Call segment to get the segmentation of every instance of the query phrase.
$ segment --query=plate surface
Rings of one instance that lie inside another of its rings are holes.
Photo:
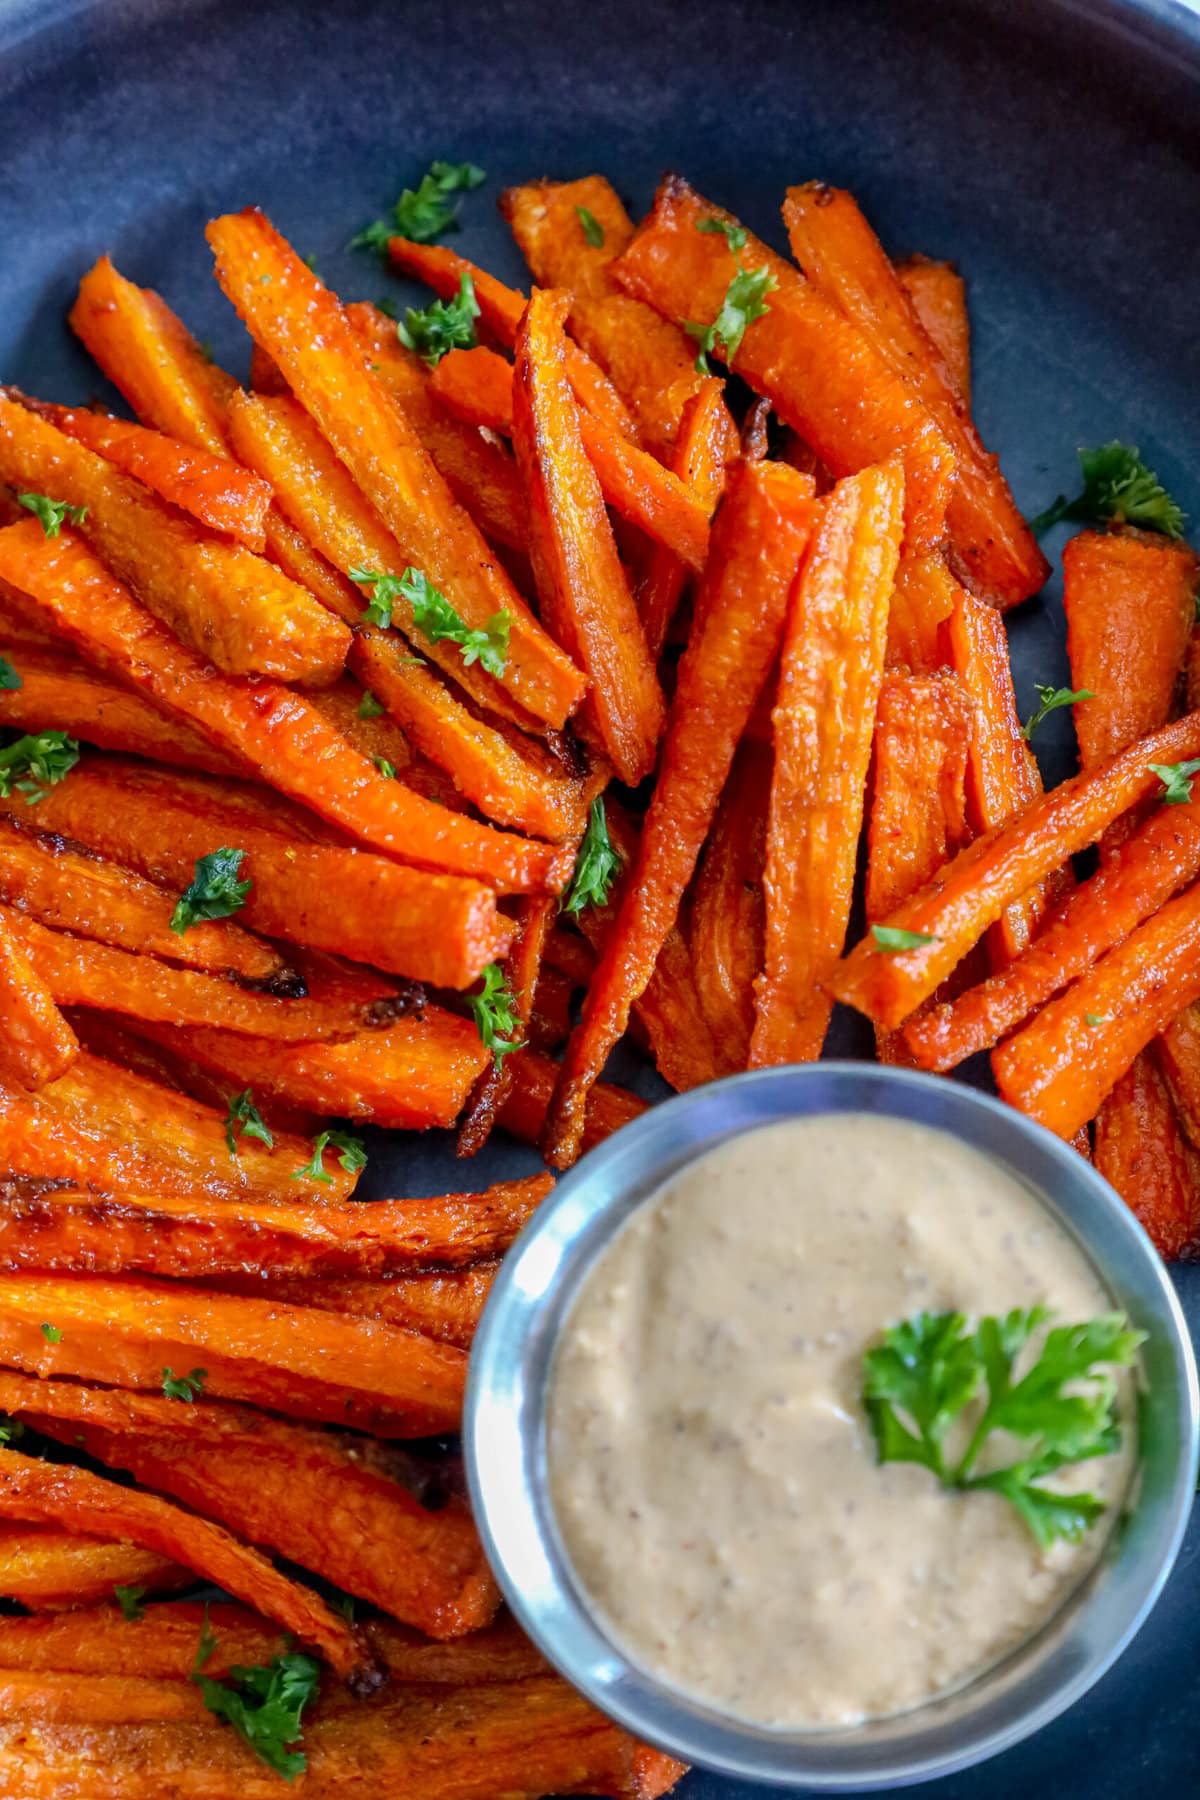
[[[787,183],[818,176],[853,189],[891,249],[955,257],[970,284],[977,417],[986,442],[1001,454],[1019,502],[1032,512],[1074,481],[1076,444],[1135,441],[1194,520],[1200,518],[1197,298],[1200,294],[1200,18],[1172,0],[913,5],[903,0],[658,1],[458,0],[446,7],[351,0],[0,0],[0,377],[52,399],[83,401],[105,392],[102,380],[61,323],[82,270],[105,249],[134,280],[159,287],[221,361],[244,374],[248,341],[215,286],[201,226],[213,212],[258,202],[348,299],[404,292],[368,258],[343,247],[436,157],[479,161],[492,179],[465,203],[460,248],[515,281],[523,267],[490,203],[502,185],[532,176],[607,172],[638,211],[672,164],[783,249],[778,204]],[[950,1800],[1004,1800],[1027,1784],[1068,1800],[1119,1800],[1172,1794],[1200,1769],[1195,1730],[1200,1524],[1196,1524],[1157,1613],[1113,1673],[1072,1713],[1014,1753],[928,1790]],[[532,1151],[497,1141],[467,1174],[443,1133],[424,1140],[376,1135],[365,1194],[445,1191],[537,1167]],[[1021,711],[1038,683],[1067,675],[1055,581],[1011,622]],[[1049,720],[1038,750],[1052,780],[1070,769],[1071,729],[1060,713]],[[685,1800],[748,1800],[753,1790],[694,1773]],[[845,1055],[863,1047],[856,1020],[839,1017],[831,1047]],[[1200,1328],[1200,1271],[1178,1272],[1194,1330]],[[620,1074],[651,1097],[664,1091],[650,1071],[626,1065]]]

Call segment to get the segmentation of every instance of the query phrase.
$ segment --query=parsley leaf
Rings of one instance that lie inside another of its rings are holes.
[[[0,1445],[7,1444],[18,1440],[24,1436],[25,1430],[24,1423],[0,1414]]]
[[[113,1592],[124,1618],[128,1622],[136,1622],[144,1618],[145,1610],[143,1601],[147,1591],[146,1586],[115,1584]]]
[[[74,506],[52,499],[46,495],[30,492],[23,492],[16,495],[17,503],[32,512],[41,523],[45,537],[49,539],[58,537],[65,520],[75,525],[81,524],[86,517],[88,509],[86,505]]]
[[[745,247],[748,235],[746,228],[731,222],[712,218],[705,218],[697,221],[696,230],[706,234],[720,234],[724,236],[730,251],[736,253]]]
[[[393,608],[403,593],[402,578],[356,566],[348,571],[349,579],[360,586],[369,587],[370,592],[363,620],[384,629],[389,629],[392,624]]]
[[[687,322],[684,329],[702,345],[694,366],[698,373],[710,374],[709,354],[716,352],[727,365],[732,365],[748,326],[769,311],[765,296],[776,284],[774,275],[764,266],[756,270],[739,270],[730,283],[716,318],[709,327]]]
[[[367,720],[381,716],[387,710],[370,689],[364,689],[357,711],[357,717],[361,720]]]
[[[201,1395],[207,1376],[207,1371],[197,1367],[187,1375],[177,1378],[169,1365],[163,1369],[162,1391],[165,1397],[187,1403],[191,1403]]]
[[[193,925],[199,922],[229,917],[241,908],[252,884],[249,880],[241,881],[236,879],[246,852],[236,848],[223,847],[196,859],[194,878],[177,902],[170,921],[171,930],[181,936]]]
[[[217,1638],[210,1625],[209,1602],[205,1601],[203,1609],[201,1630],[191,1672],[192,1679],[201,1671],[210,1659],[217,1647]]]
[[[319,1693],[320,1669],[316,1661],[298,1652],[277,1656],[267,1665],[232,1665],[225,1680],[215,1680],[195,1670],[191,1678],[199,1687],[205,1708],[232,1727],[268,1767],[289,1782],[306,1770],[305,1754],[293,1748],[301,1739],[303,1710]]]
[[[1055,710],[1095,697],[1091,690],[1071,690],[1067,688],[1056,688],[1047,685],[1035,684],[1035,690],[1039,699],[1039,705],[1022,727],[1022,735],[1026,742],[1030,741],[1033,734],[1048,715]]]
[[[500,611],[489,618],[484,629],[468,628],[460,615],[422,571],[409,566],[401,579],[401,590],[412,606],[415,626],[432,642],[451,641],[461,646],[463,665],[470,666],[478,661],[485,671],[496,677],[502,676],[506,665],[511,621],[507,611]]]
[[[1103,1314],[1088,1322],[1049,1330],[1035,1359],[1019,1379],[1014,1377],[1017,1358],[1049,1316],[1042,1306],[982,1318],[972,1332],[963,1313],[923,1314],[885,1330],[882,1342],[865,1353],[863,1399],[880,1462],[911,1461],[930,1469],[944,1486],[965,1491],[986,1489],[1000,1494],[1016,1507],[1042,1549],[1061,1536],[1075,1542],[1104,1510],[1103,1503],[1088,1493],[1061,1494],[1039,1484],[1060,1469],[1115,1451],[1120,1440],[1112,1366],[1130,1366],[1145,1335],[1131,1328],[1124,1314]],[[981,1474],[974,1471],[986,1440],[998,1430],[1023,1446],[1014,1461]],[[947,1457],[947,1434],[980,1395],[987,1395],[960,1456]]]
[[[1110,1015],[1105,1015],[1089,1012],[1085,1014],[1085,1023],[1091,1028],[1097,1028],[1108,1021]]]
[[[42,799],[47,788],[58,784],[78,763],[80,752],[79,742],[61,731],[49,731],[36,735],[24,735],[0,751],[0,797],[9,798],[14,789],[25,796],[27,804],[32,805]]]
[[[372,759],[378,772],[386,779],[395,779],[397,773],[395,765],[382,756],[376,756]]]
[[[496,1067],[500,1066],[505,1055],[519,1047],[519,1041],[514,1035],[518,1027],[515,999],[499,964],[493,962],[483,970],[483,989],[477,994],[465,996],[480,1038],[485,1047],[492,1051]]]
[[[622,860],[612,844],[607,825],[606,812],[603,797],[598,797],[591,802],[587,826],[581,842],[572,878],[562,902],[561,910],[577,917],[589,906],[602,907],[607,904],[612,883],[620,868]]]
[[[1181,804],[1190,801],[1192,794],[1192,779],[1200,770],[1200,759],[1193,759],[1174,764],[1151,764],[1147,766],[1163,781],[1164,789],[1161,799],[1164,804]]]
[[[368,1160],[364,1145],[359,1138],[337,1129],[330,1129],[322,1132],[313,1141],[313,1156],[309,1164],[293,1172],[291,1179],[311,1179],[329,1184],[333,1178],[325,1171],[323,1158],[326,1147],[332,1146],[344,1171],[352,1173],[364,1167]]]
[[[239,1126],[243,1137],[256,1138],[270,1150],[273,1146],[273,1136],[253,1101],[252,1089],[248,1088],[242,1092],[229,1098],[225,1135],[230,1156],[236,1158],[238,1154],[236,1132]]]
[[[22,678],[10,660],[0,653],[0,690],[7,691],[17,691],[23,686]]]
[[[1182,537],[1186,516],[1143,461],[1138,448],[1114,442],[1094,449],[1080,449],[1078,454],[1083,476],[1083,492],[1072,501],[1061,495],[1029,524],[1037,535],[1061,520],[1089,523],[1124,523],[1160,532],[1172,538]]]
[[[585,239],[589,245],[596,248],[603,247],[605,240],[605,230],[590,209],[582,205],[576,205],[575,210],[580,222]]]
[[[393,207],[391,222],[377,220],[350,240],[349,249],[370,248],[386,254],[388,238],[399,234],[417,243],[429,243],[447,231],[458,227],[458,206],[449,196],[474,190],[486,180],[485,171],[471,163],[455,165],[435,160],[415,190],[405,189]]]
[[[63,1335],[62,1330],[50,1323],[43,1322],[40,1327],[42,1335],[47,1342],[54,1345],[61,1343]]]
[[[870,930],[878,949],[891,953],[897,953],[921,947],[941,940],[935,935],[879,925],[873,925]]]
[[[404,321],[397,323],[397,335],[404,346],[421,357],[429,366],[435,367],[450,350],[475,348],[479,344],[474,324],[480,312],[471,274],[465,270],[461,276],[457,295],[447,302],[437,298],[424,310],[406,308]]]

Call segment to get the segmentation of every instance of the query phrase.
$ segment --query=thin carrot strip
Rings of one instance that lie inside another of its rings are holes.
[[[942,553],[911,557],[902,551],[889,610],[886,664],[890,668],[903,668],[914,674],[933,674],[946,661],[943,651],[944,630],[963,591],[950,574]]]
[[[678,177],[668,177],[659,190],[654,208],[613,270],[625,288],[678,323],[715,319],[732,278],[740,271],[768,270],[775,283],[764,296],[768,310],[749,324],[731,364],[818,453],[836,476],[851,475],[899,451],[904,460],[907,545],[915,554],[936,548],[944,537],[946,509],[953,490],[954,457],[940,428],[908,384],[900,379],[862,334],[793,268],[750,234],[735,254],[721,234],[696,230],[706,220],[737,226],[732,216],[711,205]]]
[[[173,639],[69,532],[50,542],[34,520],[0,532],[0,576],[8,579],[85,654],[105,668],[135,682],[159,702],[194,722],[211,740],[250,761],[270,783],[371,846],[452,873],[481,875],[507,891],[554,889],[570,874],[560,851],[475,824],[425,800],[380,773],[350,747],[300,695],[277,685],[222,676]]]
[[[78,1041],[56,1005],[52,988],[30,957],[18,915],[12,915],[0,907],[0,1017],[4,1025],[0,1037],[0,1083],[36,1091],[65,1073],[79,1053]]]
[[[964,281],[953,263],[914,255],[896,266],[896,274],[923,329],[935,346],[955,392],[969,410],[971,397],[970,332]]]
[[[1193,1006],[1183,1009],[1163,1032],[1155,1048],[1158,1063],[1170,1089],[1183,1133],[1193,1148],[1200,1149],[1200,1011]]]
[[[1136,1058],[1101,1105],[1095,1125],[1095,1166],[1126,1202],[1165,1259],[1174,1260],[1192,1248],[1200,1229],[1200,1190],[1195,1159],[1181,1131],[1172,1098],[1152,1050],[1145,1050]]]
[[[762,966],[765,941],[765,902],[762,885],[773,758],[767,746],[746,738],[738,749],[714,824],[699,865],[693,889],[688,936],[692,956],[694,984],[725,1074],[747,1067],[754,1024],[754,982]]]
[[[856,326],[891,368],[917,395],[947,440],[955,459],[956,479],[946,515],[952,541],[974,587],[998,605],[1013,606],[1040,588],[1050,570],[1019,510],[993,456],[988,455],[963,405],[954,377],[922,325],[893,266],[851,194],[818,182],[789,189],[783,210],[793,254],[810,282]]]
[[[711,516],[721,498],[728,470],[739,453],[736,430],[723,397],[723,384],[710,377],[685,405],[679,423],[671,467]],[[658,659],[679,607],[689,575],[683,561],[659,544],[649,551],[634,595],[651,657]]]
[[[578,1155],[584,1132],[587,1095],[628,1021],[631,1005],[644,992],[708,832],[738,744],[774,661],[783,635],[788,593],[811,529],[814,507],[806,480],[782,464],[743,465],[733,476],[714,529],[714,543],[698,598],[696,622],[682,663],[668,721],[658,779],[619,912],[585,1001],[582,1020],[569,1040],[544,1139],[548,1161],[567,1167]]]
[[[274,1296],[286,1303],[372,1318],[468,1351],[500,1263],[486,1260],[464,1268],[423,1270],[384,1278],[271,1275],[237,1273],[215,1279],[211,1284],[224,1291]],[[0,1666],[3,1666],[3,1649],[0,1643]]]
[[[756,1015],[749,1066],[814,1060],[820,1053],[834,1004],[825,986],[843,948],[850,907],[876,707],[882,675],[888,605],[903,529],[903,472],[895,460],[844,481],[834,490],[789,604],[773,720],[775,752],[763,882],[766,905],[765,965],[755,984]]]
[[[557,911],[557,903],[549,897],[538,896],[522,901],[517,934],[503,965],[505,981],[513,998],[514,1033],[508,1041],[520,1044],[528,1040],[546,941]],[[511,1065],[506,1071],[507,1056],[485,1068],[474,1088],[458,1131],[457,1155],[464,1158],[476,1155],[485,1146],[505,1097],[516,1077]]]
[[[1084,772],[1036,799],[1023,813],[974,840],[923,889],[888,918],[888,926],[926,935],[930,942],[889,954],[865,939],[845,959],[832,985],[835,996],[889,1028],[899,1025],[930,994],[1013,899],[1027,891],[1067,858],[1094,842],[1114,819],[1162,786],[1150,764],[1182,761],[1200,754],[1200,715],[1190,714],[1137,743],[1093,771]]]
[[[6,1523],[0,1526],[0,1593],[39,1614],[46,1626],[56,1622],[46,1615],[64,1616],[63,1610],[87,1607],[111,1600],[116,1585],[141,1588],[145,1593],[155,1594],[194,1585],[195,1575],[172,1559],[132,1544],[34,1524]],[[80,1615],[67,1610],[65,1617],[72,1620]]]
[[[512,1136],[525,1143],[537,1144],[545,1128],[559,1073],[559,1064],[532,1048],[514,1053],[517,1078],[498,1116],[497,1123]],[[615,1085],[598,1082],[592,1087],[588,1098],[583,1148],[590,1149],[648,1109],[647,1103],[632,1093]]]

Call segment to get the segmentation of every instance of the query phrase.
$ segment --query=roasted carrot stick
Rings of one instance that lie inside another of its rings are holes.
[[[660,772],[618,915],[584,1005],[583,1018],[569,1041],[544,1139],[548,1161],[566,1167],[577,1158],[583,1137],[587,1094],[599,1076],[609,1052],[626,1027],[633,1002],[644,991],[708,832],[738,744],[773,663],[783,634],[788,594],[812,526],[814,506],[807,480],[782,464],[743,465],[733,476],[714,529],[714,544],[698,598],[696,622],[680,670],[665,737]]]
[[[7,1523],[0,1527],[0,1594],[42,1615],[111,1601],[115,1585],[138,1587],[147,1593],[162,1593],[194,1584],[194,1574],[170,1558],[128,1543],[45,1526]]]
[[[21,395],[22,402],[62,431],[212,530],[231,536],[260,553],[266,549],[265,522],[272,496],[268,485],[237,463],[144,426],[89,410],[31,402]]]
[[[440,402],[463,424],[500,433],[510,438],[512,434],[513,388],[513,366],[501,355],[483,346],[452,350],[442,357],[430,377],[431,385]]]
[[[499,1265],[489,1261],[451,1270],[433,1269],[383,1279],[288,1276],[266,1280],[259,1274],[219,1278],[212,1284],[228,1291],[267,1294],[288,1303],[372,1318],[468,1350]],[[3,1666],[3,1647],[0,1643],[0,1666]]]
[[[0,1450],[0,1516],[40,1523],[71,1526],[97,1535],[120,1536],[155,1552],[175,1558],[272,1617],[320,1652],[340,1674],[366,1691],[378,1685],[379,1675],[363,1640],[314,1593],[275,1570],[264,1556],[240,1543],[225,1530],[152,1495],[116,1485],[84,1469],[49,1463],[8,1450]]]
[[[955,460],[956,480],[946,516],[953,544],[974,587],[998,605],[1015,605],[1038,589],[1048,573],[1048,565],[1016,505],[995,460],[985,450],[964,407],[953,375],[922,325],[880,243],[850,193],[816,182],[789,189],[783,210],[794,256],[812,285],[858,329],[894,372],[913,389],[949,443]]]
[[[1194,1157],[1181,1132],[1174,1105],[1153,1051],[1142,1051],[1100,1107],[1095,1126],[1095,1166],[1124,1199],[1166,1260],[1173,1260],[1191,1248],[1200,1229],[1200,1190]]]
[[[517,339],[514,391],[514,449],[531,502],[531,550],[543,611],[560,638],[579,658],[593,683],[588,703],[619,778],[633,785],[652,769],[663,718],[663,699],[610,528],[600,487],[584,449],[577,406],[566,379],[563,329],[564,299],[540,291],[532,298]]]
[[[514,1027],[510,1042],[523,1043],[528,1041],[545,945],[558,906],[551,898],[539,896],[521,902],[517,934],[503,965],[505,982],[513,998]],[[505,1096],[516,1077],[511,1067],[505,1068],[506,1057],[485,1067],[472,1090],[459,1130],[456,1153],[461,1157],[473,1157],[485,1146]]]
[[[244,547],[209,535],[175,513],[138,483],[46,421],[0,393],[0,476],[20,488],[49,493],[79,509],[75,522],[117,576],[135,590],[142,603],[187,645],[228,673],[321,683],[336,678],[350,642],[348,631],[300,587]]]
[[[497,613],[509,614],[509,641],[502,682],[507,692],[533,716],[560,727],[581,700],[585,685],[577,669],[545,632],[498,565],[474,523],[454,499],[416,433],[368,364],[359,338],[335,298],[259,212],[250,210],[212,221],[207,234],[217,259],[217,277],[254,337],[280,366],[294,394],[313,418],[400,543],[406,562],[420,569],[445,596],[470,628],[484,628]]]
[[[762,885],[773,759],[768,746],[746,739],[739,748],[710,835],[701,858],[693,889],[688,937],[692,955],[694,985],[726,1074],[746,1067],[754,1024],[754,981],[762,966],[765,938],[765,904]]]
[[[0,1035],[0,1084],[36,1091],[64,1074],[80,1052],[77,1039],[56,1005],[52,986],[31,958],[19,917],[0,907]]]
[[[383,775],[353,750],[299,694],[276,685],[223,676],[173,639],[69,532],[50,542],[33,520],[0,532],[0,573],[30,597],[38,616],[47,617],[90,659],[129,680],[200,727],[212,741],[248,759],[270,783],[369,845],[451,873],[484,874],[499,886],[538,890],[554,889],[570,874],[562,856],[546,846],[494,831],[434,805]]]
[[[723,397],[723,384],[710,377],[686,403],[679,421],[671,466],[711,516],[723,493],[727,471],[739,452],[736,430]],[[689,574],[683,562],[660,544],[652,548],[646,560],[634,595],[651,657],[658,658],[677,612]]]
[[[538,1051],[527,1049],[514,1053],[517,1077],[499,1113],[497,1123],[514,1137],[525,1143],[536,1144],[543,1133],[559,1073],[559,1065]],[[588,1100],[582,1148],[589,1149],[647,1110],[647,1103],[632,1093],[615,1085],[598,1082],[592,1087]]]
[[[933,260],[921,255],[914,255],[896,266],[896,274],[921,325],[937,351],[956,394],[969,411],[971,398],[970,333],[964,282],[953,263]]]
[[[892,915],[887,925],[926,936],[929,941],[899,952],[881,951],[868,937],[846,957],[832,985],[836,996],[890,1029],[900,1024],[929,995],[1012,900],[1027,891],[1063,861],[1096,840],[1115,817],[1162,787],[1150,764],[1182,761],[1200,754],[1200,715],[1190,714],[1146,738],[1093,771],[1084,772],[1036,799],[1022,814],[988,832],[964,849],[936,878]]]
[[[881,920],[926,883],[970,838],[966,817],[966,771],[973,724],[972,708],[964,690],[948,675],[922,677],[891,672],[884,680],[879,697],[875,742],[875,770],[869,830],[865,902],[867,921]]]
[[[836,476],[850,475],[898,451],[904,459],[907,545],[915,554],[936,548],[944,534],[946,510],[953,489],[953,452],[923,403],[852,324],[789,265],[751,235],[735,254],[720,233],[703,233],[696,228],[704,219],[737,224],[676,177],[668,177],[660,188],[654,208],[613,270],[626,289],[677,322],[714,320],[739,268],[749,273],[766,268],[774,282],[764,297],[768,310],[750,323],[732,361],[734,367],[815,450]]]
[[[933,674],[943,663],[943,628],[952,615],[963,591],[951,576],[941,552],[915,557],[902,552],[893,591],[888,620],[887,667],[903,668],[914,674]]]

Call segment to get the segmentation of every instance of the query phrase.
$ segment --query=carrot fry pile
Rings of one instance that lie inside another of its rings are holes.
[[[553,1183],[549,1172],[410,1199],[370,1171],[380,1131],[454,1130],[463,1160],[506,1133],[563,1170],[645,1107],[603,1073],[625,1038],[679,1091],[752,1067],[818,1059],[839,1001],[872,1022],[879,1059],[945,1074],[986,1052],[1001,1096],[1093,1157],[1168,1258],[1200,1254],[1200,718],[1199,566],[1180,513],[1134,450],[1081,451],[1086,493],[1028,525],[973,421],[966,284],[948,261],[891,259],[850,194],[810,181],[780,196],[789,259],[675,175],[639,223],[602,175],[511,187],[499,203],[532,277],[524,293],[414,228],[364,233],[389,270],[433,291],[402,310],[339,297],[259,210],[220,216],[207,227],[219,288],[247,330],[245,386],[218,365],[163,298],[102,258],[83,277],[69,323],[134,416],[0,388],[0,1590],[24,1615],[0,1618],[0,1793],[260,1800],[290,1780],[314,1800],[358,1790],[448,1800],[577,1792],[655,1800],[683,1771],[610,1724],[553,1675],[505,1615],[445,1439],[458,1429],[472,1340],[502,1257]],[[1004,615],[1036,594],[1049,568],[1038,534],[1061,519],[1069,681],[1022,718]],[[288,1739],[265,1748],[243,1721],[249,1691],[287,1666],[308,1697]],[[1046,789],[1033,739],[1047,713],[1073,708],[1081,772]],[[179,1595],[201,1582],[232,1597],[207,1608]]]

